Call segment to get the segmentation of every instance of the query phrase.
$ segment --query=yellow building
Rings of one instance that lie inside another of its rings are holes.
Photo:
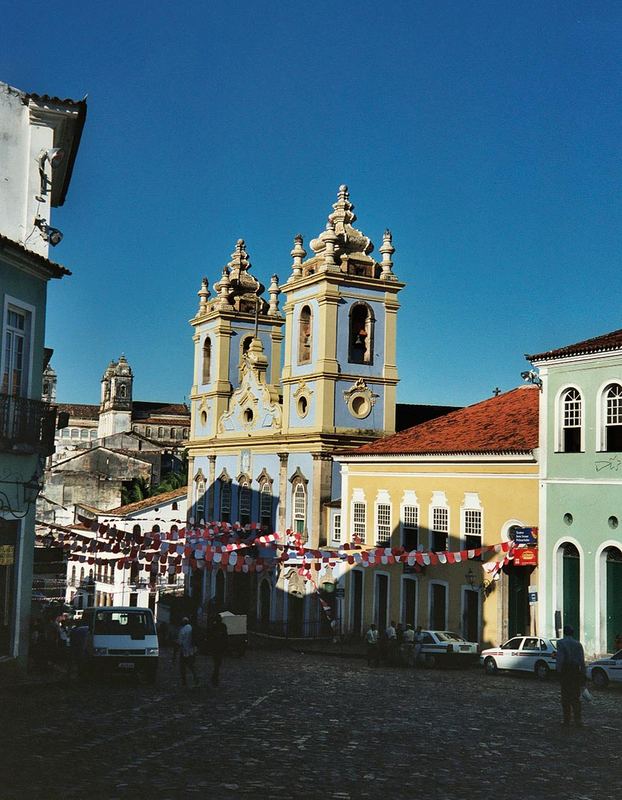
[[[342,469],[342,509],[332,509],[332,545],[361,538],[365,545],[431,552],[463,551],[511,541],[516,528],[538,525],[538,388],[526,385],[369,444],[339,457]],[[528,586],[537,582],[537,568],[507,563],[494,581],[482,564],[504,557],[491,551],[478,560],[463,558],[460,562],[425,566],[419,571],[404,564],[354,566],[348,571],[342,612],[343,628],[358,635],[374,620],[381,630],[392,620],[433,629],[452,630],[484,645],[497,644],[517,632],[528,632],[535,623],[528,600]]]

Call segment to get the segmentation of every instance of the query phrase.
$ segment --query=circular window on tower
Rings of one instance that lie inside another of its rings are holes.
[[[565,513],[563,517],[565,524],[569,526],[573,524],[573,515],[570,513]]]
[[[302,395],[298,398],[296,406],[297,413],[300,418],[306,417],[309,409],[309,399],[306,395]]]
[[[351,398],[350,407],[351,413],[358,418],[364,418],[368,416],[371,411],[371,405],[368,398],[360,395],[356,395]]]
[[[250,408],[246,408],[243,413],[243,418],[245,423],[250,425],[253,421],[254,417],[254,413],[252,409]]]
[[[612,515],[608,519],[608,524],[610,528],[614,529],[618,527],[619,522],[617,517]]]

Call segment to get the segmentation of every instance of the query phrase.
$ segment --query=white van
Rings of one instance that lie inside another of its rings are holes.
[[[159,655],[159,646],[156,628],[152,612],[149,608],[105,606],[85,608],[82,615],[82,624],[88,626],[85,654],[85,665],[88,671],[99,670],[126,672],[138,672],[151,682],[155,681]]]

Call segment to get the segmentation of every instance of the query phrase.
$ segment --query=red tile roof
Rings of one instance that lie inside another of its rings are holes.
[[[68,413],[71,419],[81,419],[98,420],[99,414],[99,405],[87,404],[65,404],[59,403],[57,406],[59,411]]]
[[[98,512],[100,515],[105,514],[120,516],[128,515],[137,511],[153,507],[158,507],[171,501],[179,500],[187,496],[187,487],[183,487],[166,492],[129,504],[112,509],[105,512]]]
[[[526,355],[527,359],[532,362],[573,356],[622,349],[622,329],[560,348],[532,355]]]
[[[525,453],[538,447],[539,391],[536,386],[522,386],[511,391],[429,421],[388,437],[365,445],[348,453],[352,455],[380,455],[498,453]]]

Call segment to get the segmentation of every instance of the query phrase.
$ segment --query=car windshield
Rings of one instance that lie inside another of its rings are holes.
[[[458,634],[452,632],[446,631],[437,631],[436,634],[440,641],[449,642],[465,642],[466,640]]]
[[[152,616],[144,612],[139,611],[133,612],[115,612],[97,611],[95,615],[94,633],[101,635],[128,635],[137,638],[155,634],[155,629]]]

